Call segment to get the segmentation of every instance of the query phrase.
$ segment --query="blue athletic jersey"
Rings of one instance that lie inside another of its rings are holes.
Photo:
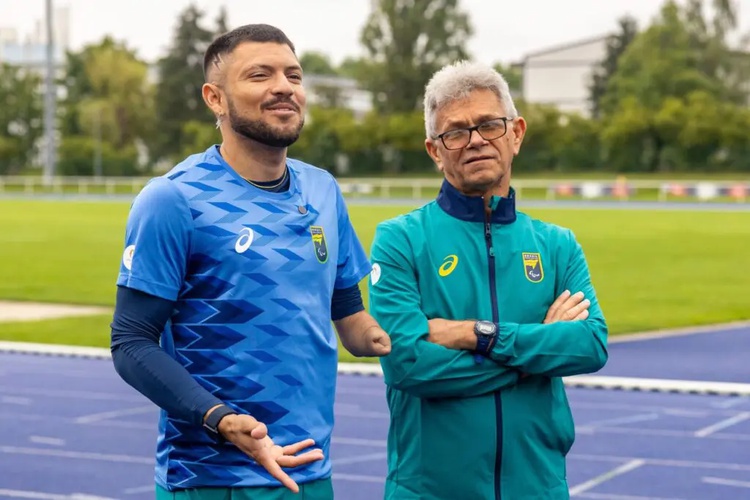
[[[201,154],[191,156],[162,177],[152,179],[135,198],[127,223],[125,249],[117,283],[176,302],[175,310],[161,337],[162,346],[205,388],[233,408],[252,415],[268,426],[270,436],[281,446],[312,437],[323,450],[326,459],[292,471],[291,477],[299,483],[330,476],[329,448],[334,418],[333,409],[337,370],[337,338],[330,319],[332,290],[354,286],[371,271],[369,261],[352,227],[339,186],[329,172],[292,159],[286,161],[291,179],[289,191],[281,193],[266,192],[245,181],[222,158],[216,145]],[[156,470],[156,483],[170,490],[214,486],[272,486],[281,484],[233,445],[213,443],[202,428],[160,412]]]

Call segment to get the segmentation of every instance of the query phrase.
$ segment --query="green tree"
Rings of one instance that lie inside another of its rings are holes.
[[[598,118],[601,113],[601,103],[602,99],[606,93],[609,81],[612,76],[617,70],[619,61],[621,56],[632,42],[638,33],[637,21],[631,17],[627,16],[619,19],[619,30],[615,33],[609,36],[606,43],[606,54],[603,59],[594,69],[589,87],[591,112],[593,117]]]
[[[344,59],[336,70],[336,73],[341,76],[356,79],[362,88],[366,87],[366,83],[370,70],[370,64],[366,58],[360,58],[348,57]]]
[[[305,74],[312,75],[336,75],[337,71],[335,67],[332,63],[328,55],[317,51],[307,51],[300,55],[299,60]]]
[[[86,73],[86,60],[89,54],[95,49],[96,45],[88,45],[79,52],[67,52],[64,73],[59,84],[66,89],[63,99],[59,102],[60,130],[62,137],[80,135],[84,132],[80,129],[79,104],[86,96],[92,95],[93,89]],[[109,43],[114,44],[113,40],[106,37],[99,45]]]
[[[94,48],[88,55],[85,61],[85,70],[87,79],[91,86],[91,92],[80,101],[79,126],[88,135],[95,135],[98,128],[102,130],[102,137],[116,148],[122,148],[148,136],[154,119],[153,110],[153,89],[147,78],[148,72],[147,64],[137,59],[134,53],[123,46],[105,42],[102,46]]]
[[[0,139],[0,174],[12,174],[28,166],[33,161],[37,148],[37,142],[42,134],[42,112],[41,79],[37,74],[12,65],[2,64],[0,68]]]
[[[213,116],[202,101],[201,89],[204,82],[203,69],[203,57],[205,50],[214,37],[215,31],[202,26],[203,13],[194,5],[190,5],[180,14],[172,41],[167,55],[158,62],[159,81],[156,90],[156,119],[159,125],[159,132],[150,146],[155,157],[159,159],[170,159],[175,162],[184,149],[183,125],[189,121],[209,122],[213,121]]]
[[[61,130],[65,143],[60,152],[62,162],[69,172],[81,173],[80,155],[67,146],[88,144],[84,139],[91,141],[93,152],[88,158],[88,171],[98,174],[112,175],[129,170],[114,166],[113,162],[106,160],[105,150],[122,151],[128,149],[135,151],[151,137],[154,129],[153,85],[148,78],[148,67],[146,63],[138,59],[134,51],[106,36],[101,42],[87,46],[78,53],[68,53],[64,79],[68,92],[61,106],[62,110]],[[76,166],[66,160],[67,154],[74,154]],[[138,155],[134,154],[127,157],[134,158]]]
[[[375,108],[385,112],[409,112],[420,108],[424,87],[432,74],[445,64],[468,57],[466,46],[468,39],[473,33],[468,14],[462,11],[457,0],[378,0],[375,5],[362,31],[360,39],[370,58],[370,64],[367,73],[367,90],[373,91]]]
[[[533,104],[527,103],[522,100],[517,100],[516,106],[520,113],[525,119],[527,123],[527,131],[522,146],[521,154],[514,159],[513,164],[514,171],[519,172],[546,171],[554,171],[559,163],[556,154],[556,139],[559,135],[560,128],[563,122],[562,114],[555,106],[543,104]]]
[[[183,143],[183,149],[181,152],[181,157],[186,157],[199,151],[205,150],[210,146],[221,142],[221,136],[214,124],[201,121],[189,121],[183,125],[182,129]]]
[[[684,168],[714,165],[725,161],[728,151],[740,151],[736,144],[727,150],[724,134],[730,133],[714,111],[720,109],[728,120],[742,122],[739,107],[747,104],[747,87],[742,88],[740,75],[744,70],[743,59],[729,49],[726,38],[735,18],[733,11],[726,9],[728,2],[714,2],[714,19],[707,18],[704,13],[705,5],[699,0],[691,0],[682,8],[673,1],[666,2],[658,19],[632,42],[622,55],[601,101],[604,118],[602,137],[608,164],[623,169],[640,169],[648,171],[667,171]],[[712,132],[708,133],[701,124],[701,119],[713,124]],[[700,139],[696,134],[696,129],[706,132]]]

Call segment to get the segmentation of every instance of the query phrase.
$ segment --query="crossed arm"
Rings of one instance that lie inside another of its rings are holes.
[[[588,268],[579,245],[575,242],[563,283],[567,289],[576,293],[565,292],[552,304],[543,323],[533,324],[499,323],[498,339],[488,357],[495,362],[475,363],[473,351],[476,347],[476,338],[473,332],[474,321],[451,321],[439,318],[427,319],[421,308],[421,296],[410,250],[392,242],[404,240],[394,227],[380,226],[376,235],[371,257],[381,268],[381,279],[370,287],[370,305],[373,316],[390,335],[392,347],[390,355],[381,359],[386,382],[393,387],[419,397],[427,398],[479,396],[515,385],[523,374],[531,375],[564,376],[597,371],[607,360],[606,340],[607,328],[590,281]]]

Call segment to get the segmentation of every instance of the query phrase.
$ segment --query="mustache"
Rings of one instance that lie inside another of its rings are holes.
[[[262,105],[262,109],[267,109],[274,106],[281,104],[286,104],[292,107],[295,111],[300,112],[299,106],[289,98],[278,98],[267,102]]]

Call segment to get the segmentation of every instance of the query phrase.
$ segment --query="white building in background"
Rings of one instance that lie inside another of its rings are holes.
[[[594,67],[606,56],[606,43],[608,36],[599,36],[541,50],[527,55],[521,64],[523,73],[523,83],[522,96],[527,102],[549,104],[553,105],[566,112],[577,112],[585,116],[590,116],[589,102],[589,86]]]
[[[37,70],[44,71],[46,60],[47,41],[46,32],[46,22],[43,18],[36,21],[32,32],[23,34],[19,33],[18,28],[7,26],[0,26],[0,64],[4,63]],[[68,6],[58,6],[53,9],[53,27],[54,47],[53,58],[56,66],[61,66],[65,61],[65,53],[70,47],[70,11]]]
[[[368,91],[359,88],[357,81],[351,78],[331,75],[319,75],[311,74],[305,76],[303,80],[307,95],[308,103],[312,105],[330,105],[329,99],[335,95],[336,104],[341,107],[352,110],[357,117],[361,117],[368,113],[372,108],[372,94]]]

